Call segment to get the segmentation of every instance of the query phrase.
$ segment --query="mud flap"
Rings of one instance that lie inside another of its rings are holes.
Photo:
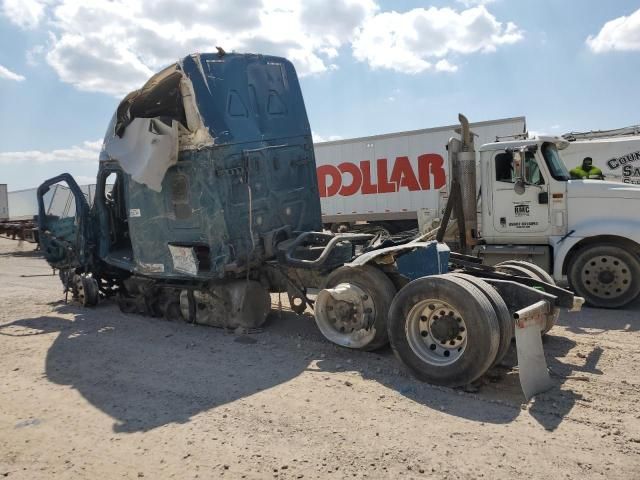
[[[542,342],[541,329],[545,324],[547,316],[551,314],[551,305],[544,299],[518,311],[514,314],[515,324],[515,333],[520,381],[525,398],[529,400],[537,394],[549,390],[553,386],[546,363]]]

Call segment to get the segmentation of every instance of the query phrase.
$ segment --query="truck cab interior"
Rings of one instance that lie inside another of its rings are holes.
[[[98,240],[101,252],[105,255],[105,261],[119,267],[132,265],[133,255],[131,240],[129,234],[128,215],[125,197],[126,180],[122,171],[116,168],[108,168],[99,173],[96,193],[95,206],[100,227],[100,236]]]

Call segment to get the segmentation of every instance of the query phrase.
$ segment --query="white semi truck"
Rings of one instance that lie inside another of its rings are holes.
[[[520,259],[534,262],[560,282],[568,281],[569,285],[592,306],[611,308],[622,307],[635,299],[640,292],[640,220],[637,213],[640,208],[640,186],[600,180],[571,180],[558,148],[569,143],[561,137],[526,138],[522,129],[519,133],[514,119],[470,125],[482,145],[475,153],[472,140],[467,140],[462,154],[472,170],[478,202],[472,206],[466,205],[466,220],[475,222],[475,230],[468,242],[473,252],[487,264],[496,264],[506,260]],[[440,129],[327,143],[316,145],[319,184],[326,224],[346,223],[358,220],[389,221],[393,219],[414,220],[421,209],[426,209],[440,216],[448,190],[448,155],[458,155],[455,137],[448,142],[442,137],[455,128]],[[481,127],[505,126],[503,135],[478,135]],[[433,142],[416,146],[421,135],[433,136]],[[370,218],[356,216],[358,209],[368,211]],[[396,166],[389,168],[388,158],[396,159]],[[467,180],[461,188],[472,188]]]

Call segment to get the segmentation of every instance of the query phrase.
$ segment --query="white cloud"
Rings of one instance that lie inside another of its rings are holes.
[[[228,51],[255,52],[285,56],[292,60],[300,76],[325,73],[338,68],[336,59],[350,47],[358,60],[365,61],[373,68],[391,68],[400,72],[415,73],[428,69],[444,72],[456,72],[454,55],[494,51],[498,46],[519,41],[523,33],[512,23],[501,23],[481,5],[458,12],[450,8],[415,9],[404,13],[382,12],[375,0],[227,0],[221,1],[185,0],[2,0],[3,13],[13,22],[25,28],[45,27],[50,37],[46,45],[34,47],[27,52],[27,63],[33,65],[44,59],[61,80],[81,90],[99,92],[119,97],[140,86],[155,72],[189,53],[212,51],[219,45]],[[486,0],[468,0],[485,4]]]
[[[25,77],[12,71],[1,65],[0,66],[0,78],[17,81],[20,82],[25,80]]]
[[[0,152],[0,164],[9,164],[31,162],[39,163],[66,162],[97,162],[103,141],[97,140],[95,141],[85,141],[80,145],[73,146],[65,149],[58,149],[46,151],[37,150],[6,152]]]
[[[356,30],[366,19],[371,17],[380,7],[372,0],[304,0],[301,12],[301,20],[307,30],[325,40],[328,44],[336,46],[346,41],[351,40]]]
[[[404,13],[390,12],[379,13],[366,21],[353,44],[353,51],[356,59],[367,62],[372,68],[384,68],[409,73],[417,73],[433,68],[440,71],[454,71],[458,68],[445,57],[456,54],[486,53],[495,51],[499,46],[519,42],[523,37],[523,32],[512,22],[505,23],[499,22],[483,5],[458,12],[450,8],[417,8]]]
[[[140,0],[99,0],[91,2],[84,0],[61,0],[51,10],[51,39],[46,56],[47,62],[56,72],[62,81],[72,84],[81,90],[96,91],[118,96],[140,87],[151,74],[189,53],[201,51],[215,51],[214,47],[220,45],[227,51],[255,52],[285,56],[292,60],[301,76],[325,72],[338,67],[329,61],[338,56],[340,47],[352,40],[354,33],[364,20],[375,13],[377,6],[373,0],[308,0],[245,0],[218,2],[204,2],[200,0],[155,0],[151,3]]]
[[[332,141],[342,140],[343,138],[342,136],[336,135],[331,135],[327,137],[322,136],[316,133],[317,132],[312,132],[312,136],[313,140],[314,143],[318,143]]]
[[[458,70],[458,66],[451,64],[448,60],[444,59],[440,59],[435,65],[435,69],[438,71],[447,72],[455,72]]]
[[[585,42],[594,53],[602,53],[612,51],[640,51],[640,8],[628,16],[622,16],[606,22],[596,36],[589,36]]]
[[[45,12],[45,7],[48,2],[47,0],[3,0],[2,5],[2,13],[13,23],[24,29],[32,29],[37,27],[44,16]]]
[[[495,2],[497,0],[457,0],[457,2],[462,4],[467,7],[469,7],[481,5],[487,5]]]

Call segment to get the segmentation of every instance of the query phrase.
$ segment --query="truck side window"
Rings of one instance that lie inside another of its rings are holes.
[[[511,153],[504,152],[496,155],[495,159],[496,181],[514,183],[516,175],[513,169],[513,161]],[[527,151],[525,159],[525,183],[533,185],[541,185],[545,183],[534,153]]]
[[[496,155],[495,159],[496,181],[514,183],[515,180],[513,170],[513,163],[512,154],[504,152]]]
[[[536,159],[534,153],[528,152],[527,151],[525,159],[525,183],[533,185],[542,185],[545,183],[542,174],[541,176],[540,168]]]

